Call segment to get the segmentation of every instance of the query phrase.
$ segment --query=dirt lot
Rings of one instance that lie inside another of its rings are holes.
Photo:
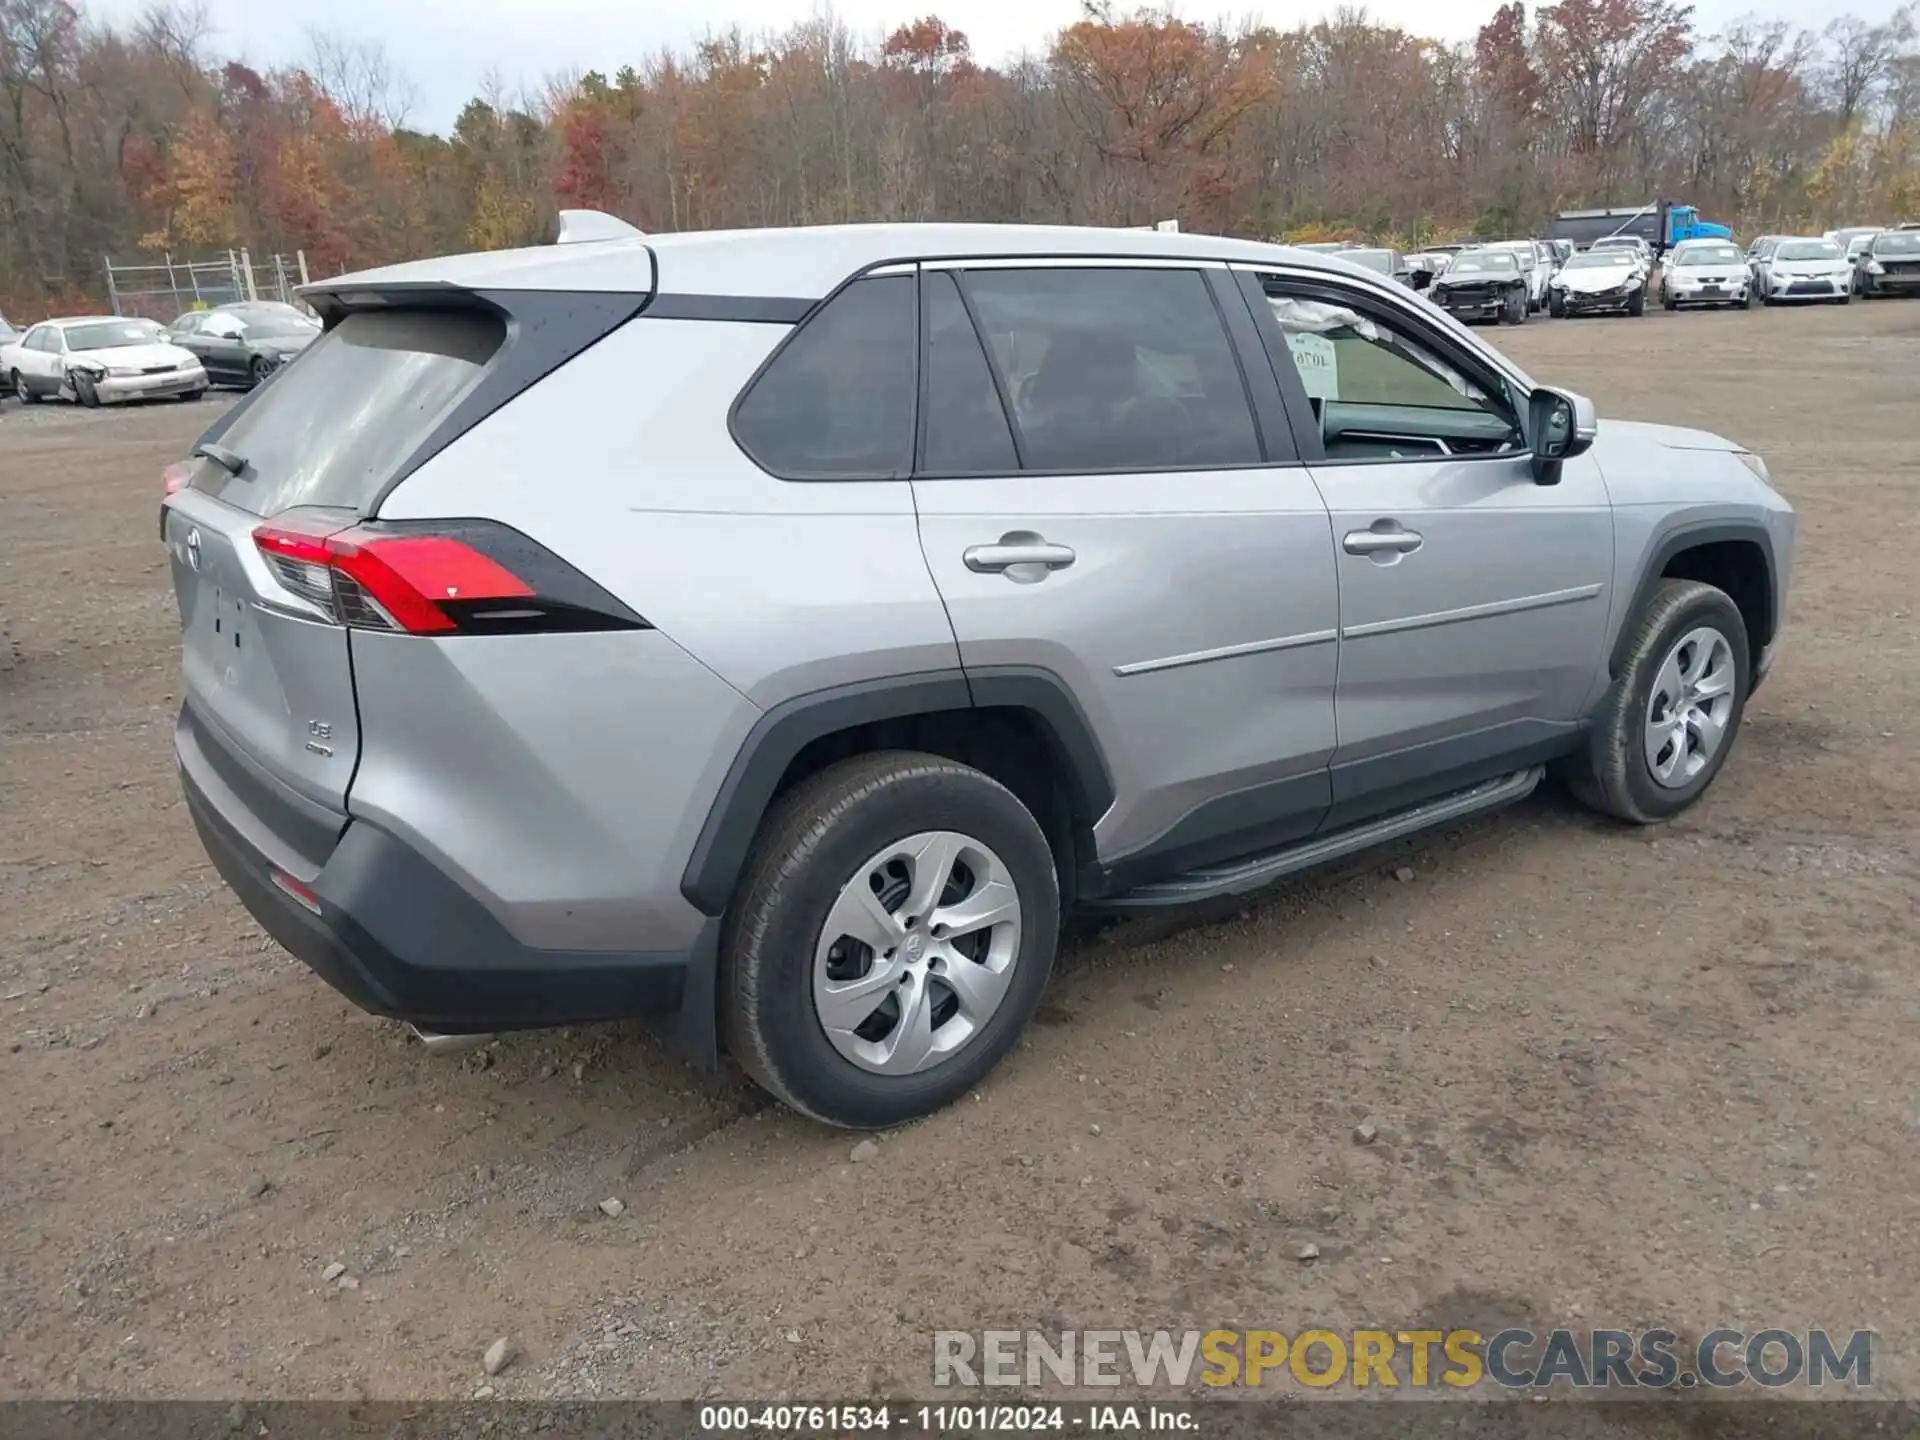
[[[972,1102],[888,1137],[859,1165],[851,1141],[769,1107],[738,1077],[704,1078],[635,1026],[511,1038],[466,1059],[431,1059],[397,1027],[362,1016],[264,939],[207,865],[179,802],[167,744],[176,702],[176,623],[155,530],[159,471],[211,417],[213,402],[93,415],[61,407],[0,416],[0,618],[18,653],[0,695],[0,1395],[468,1397],[494,1337],[510,1336],[519,1357],[493,1384],[509,1396],[928,1393],[931,1329],[1009,1325],[1188,1327],[1541,1323],[1879,1327],[1878,1391],[1914,1395],[1920,1298],[1920,991],[1914,809],[1920,795],[1914,548],[1920,545],[1920,303],[1829,310],[1538,323],[1493,335],[1539,375],[1592,393],[1605,413],[1713,428],[1764,452],[1803,521],[1785,652],[1709,800],[1669,829],[1634,832],[1598,822],[1556,795],[1204,922],[1139,922],[1074,939],[1031,1038]]]

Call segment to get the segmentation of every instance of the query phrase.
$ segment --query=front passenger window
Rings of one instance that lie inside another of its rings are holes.
[[[1413,331],[1382,319],[1377,312],[1350,307],[1268,282],[1267,295],[1319,428],[1328,462],[1504,453],[1522,445],[1521,425],[1503,393],[1486,387]]]

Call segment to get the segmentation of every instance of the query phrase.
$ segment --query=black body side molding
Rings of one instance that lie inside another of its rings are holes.
[[[1642,610],[1669,562],[1681,552],[1698,546],[1732,541],[1756,544],[1766,563],[1769,610],[1768,628],[1764,635],[1750,637],[1756,644],[1756,656],[1780,631],[1782,596],[1778,579],[1778,567],[1770,533],[1758,522],[1734,520],[1708,520],[1680,523],[1662,532],[1638,578],[1629,608],[1625,611],[1609,657],[1609,674],[1617,677],[1625,664],[1630,640],[1629,621]]]
[[[940,670],[852,684],[798,696],[766,712],[749,733],[723,781],[691,853],[681,884],[681,893],[706,916],[721,916],[730,900],[763,817],[792,761],[809,743],[852,727],[920,715],[992,706],[1025,710],[1035,718],[1074,784],[1088,826],[1113,802],[1113,786],[1091,728],[1063,683],[1043,670],[1009,667],[971,672]]]

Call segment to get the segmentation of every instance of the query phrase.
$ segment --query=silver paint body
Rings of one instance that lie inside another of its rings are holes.
[[[386,827],[438,864],[528,947],[668,950],[690,945],[704,918],[679,892],[689,853],[744,739],[770,708],[831,686],[930,672],[1016,664],[1049,669],[1069,686],[1110,766],[1116,798],[1092,828],[1101,860],[1142,850],[1204,804],[1238,791],[1505,725],[1576,726],[1609,686],[1609,653],[1652,550],[1675,523],[1737,518],[1767,526],[1784,579],[1792,555],[1793,513],[1718,436],[1608,420],[1555,487],[1534,484],[1525,456],[1458,457],[1419,462],[929,481],[786,482],[761,471],[729,435],[728,408],[791,327],[782,324],[642,318],[628,322],[437,453],[379,503],[380,518],[486,517],[521,530],[618,596],[656,628],[591,634],[426,638],[333,630],[303,618],[246,539],[256,519],[189,491],[173,498],[168,540],[183,599],[188,693],[278,784]],[[1481,339],[1399,284],[1294,249],[1174,233],[929,224],[615,238],[410,264],[330,283],[818,298],[872,265],[963,257],[1238,267],[1336,279],[1437,326],[1527,394],[1534,383]],[[185,535],[227,575],[246,647],[258,638],[273,662],[227,680],[225,652],[197,626]],[[1037,577],[971,569],[963,555],[1016,531],[1072,548],[1075,563]],[[1350,554],[1341,538],[1384,521],[1420,533],[1413,553]],[[310,716],[329,723],[328,755],[308,748]]]

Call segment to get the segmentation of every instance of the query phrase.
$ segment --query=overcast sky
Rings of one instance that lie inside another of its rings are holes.
[[[345,36],[380,39],[412,84],[416,99],[411,124],[444,131],[490,70],[502,75],[511,91],[523,84],[535,93],[546,76],[574,69],[613,71],[670,45],[681,48],[733,22],[750,31],[783,28],[816,12],[806,0],[577,0],[204,0],[219,51],[262,68],[299,61],[314,28]],[[935,13],[970,36],[977,59],[993,64],[1026,49],[1041,49],[1051,34],[1079,17],[1079,0],[838,0],[831,9],[857,32],[876,34],[917,14]],[[1708,32],[1753,11],[1815,28],[1845,9],[1877,21],[1896,9],[1896,0],[1696,0],[1696,24]],[[1494,9],[1496,0],[1377,0],[1365,8],[1375,19],[1449,40],[1469,38]],[[1334,5],[1286,0],[1230,0],[1229,8],[1284,28],[1328,13]],[[147,0],[84,0],[87,13],[118,22],[138,16]],[[1217,13],[1211,5],[1175,4],[1176,12],[1196,19]]]

